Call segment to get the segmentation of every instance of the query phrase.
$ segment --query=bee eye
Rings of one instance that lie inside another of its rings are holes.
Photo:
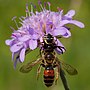
[[[50,43],[52,43],[53,39],[54,38],[47,38],[47,42]]]

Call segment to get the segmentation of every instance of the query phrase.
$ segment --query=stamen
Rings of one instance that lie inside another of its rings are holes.
[[[26,4],[26,16],[27,18],[29,14],[30,17],[30,12],[28,8],[28,4]]]
[[[39,4],[42,10],[44,10],[44,9],[40,0],[38,0],[38,4]]]
[[[34,5],[33,6],[36,10],[36,5]]]
[[[27,17],[21,16],[21,19],[25,19]]]
[[[38,4],[40,5],[41,3],[42,5],[41,0],[38,0]]]
[[[47,3],[45,1],[44,3],[44,9],[46,9],[46,7]]]
[[[19,18],[23,23],[23,20],[20,16]]]
[[[52,10],[50,9],[51,3],[49,2],[47,2],[48,6],[49,6],[49,10]]]
[[[31,13],[33,13],[33,4],[31,3],[30,2],[31,6]]]
[[[18,18],[22,21],[18,22],[22,25],[23,25],[23,21],[24,17],[23,17]]]
[[[22,25],[23,25],[23,21],[21,19],[21,22],[18,22]]]
[[[58,8],[57,6],[57,10],[60,11],[63,9],[59,7]]]
[[[30,3],[31,4],[31,14],[34,14],[34,9],[36,9],[36,5],[34,5],[33,3]],[[33,8],[35,8],[33,9]]]
[[[16,31],[12,26],[10,26],[11,30]]]
[[[17,23],[16,20],[17,17],[15,15],[12,19],[15,23],[17,28],[19,28]]]

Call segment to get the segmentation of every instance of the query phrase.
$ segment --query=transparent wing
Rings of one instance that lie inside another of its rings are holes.
[[[20,72],[25,73],[27,73],[32,70],[32,66],[33,67],[31,63],[27,63],[29,64],[24,65],[20,68]]]
[[[64,72],[60,67],[60,76],[65,89],[65,90],[69,90],[69,89],[68,85],[67,80],[64,74]]]
[[[26,63],[28,64],[24,65],[20,68],[20,72],[25,73],[27,73],[32,70],[33,66],[40,63],[42,59],[40,58],[36,60],[37,61]]]
[[[78,72],[75,68],[70,65],[63,62],[61,62],[61,64],[62,68],[66,70],[68,73],[68,74],[73,75],[77,75],[78,73]]]

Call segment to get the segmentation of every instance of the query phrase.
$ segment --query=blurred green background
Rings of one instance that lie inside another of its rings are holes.
[[[13,63],[11,59],[11,53],[8,46],[5,45],[5,40],[10,38],[12,31],[9,26],[11,25],[11,26],[15,27],[15,25],[11,20],[13,16],[18,16],[16,17],[25,16],[25,5],[27,1],[29,2],[33,2],[37,7],[37,9],[39,9],[37,5],[37,1],[38,0],[0,0],[0,90],[64,90],[61,80],[59,78],[57,85],[53,85],[51,88],[47,88],[44,84],[43,81],[43,68],[40,77],[38,81],[36,79],[36,74],[38,65],[36,65],[30,73],[26,74],[20,73],[19,70],[20,66],[30,61],[30,60],[32,61],[36,59],[37,59],[37,55],[39,54],[39,50],[38,49],[34,51],[27,55],[27,56],[24,63],[22,64],[18,64],[16,70],[13,67]],[[83,29],[81,29],[73,25],[70,25],[71,29],[72,36],[70,38],[66,39],[62,38],[61,40],[64,45],[67,49],[67,51],[62,55],[61,56],[62,60],[63,60],[68,63],[77,68],[78,72],[78,75],[76,76],[69,76],[67,73],[66,75],[69,85],[71,89],[69,90],[90,90],[90,34],[90,0],[40,0],[43,2],[50,1],[51,3],[51,10],[56,11],[57,11],[57,6],[63,8],[65,14],[68,10],[72,9],[76,10],[76,14],[74,17],[74,19],[78,20],[84,23],[85,24],[85,28]],[[18,19],[17,20],[18,22]]]

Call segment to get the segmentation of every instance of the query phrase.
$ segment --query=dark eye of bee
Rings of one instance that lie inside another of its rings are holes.
[[[50,43],[52,43],[53,39],[54,38],[47,38],[47,42]]]

